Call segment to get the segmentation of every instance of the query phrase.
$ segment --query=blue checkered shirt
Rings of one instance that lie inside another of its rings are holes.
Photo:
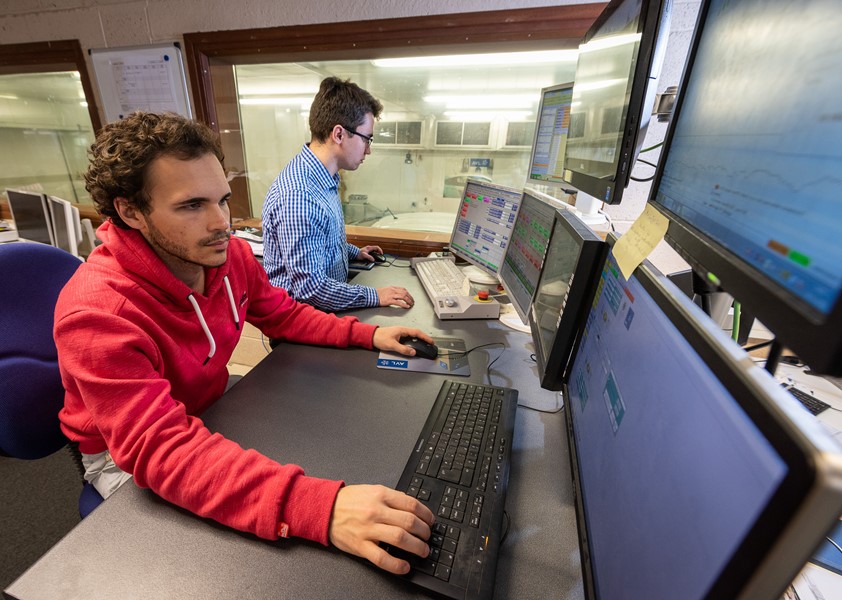
[[[330,311],[380,305],[375,288],[346,283],[348,275],[348,261],[358,256],[360,249],[347,242],[341,205],[337,190],[340,179],[338,175],[331,176],[327,169],[305,144],[302,150],[284,169],[268,190],[262,213],[264,253],[264,266],[272,284],[285,289],[296,299]]]

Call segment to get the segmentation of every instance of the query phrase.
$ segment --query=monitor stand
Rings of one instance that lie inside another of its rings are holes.
[[[506,326],[517,331],[528,333],[532,333],[529,324],[524,324],[516,311],[509,305],[508,311],[504,313],[502,309],[498,320]]]
[[[472,265],[470,265],[462,269],[463,274],[473,283],[481,285],[486,285],[497,286],[499,282],[496,277],[487,273],[481,269]]]
[[[592,227],[597,227],[605,224],[607,221],[606,217],[599,212],[602,203],[597,198],[578,190],[576,197],[575,207],[580,214],[578,216],[587,224]]]

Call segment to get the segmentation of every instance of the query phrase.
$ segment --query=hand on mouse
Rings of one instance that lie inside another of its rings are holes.
[[[375,331],[373,339],[373,344],[376,349],[386,351],[394,352],[408,356],[413,356],[416,354],[415,350],[400,343],[400,338],[405,337],[416,337],[432,344],[434,343],[433,339],[427,334],[419,329],[396,326],[390,327],[378,327]]]
[[[370,262],[374,262],[375,261],[374,257],[369,253],[376,252],[382,255],[384,254],[381,247],[374,245],[369,245],[360,249],[360,252],[357,258],[358,259],[366,260]]]

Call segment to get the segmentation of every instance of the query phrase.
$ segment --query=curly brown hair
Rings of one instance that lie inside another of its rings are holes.
[[[329,137],[332,130],[337,124],[349,129],[355,129],[364,122],[366,114],[371,113],[375,119],[379,118],[383,108],[382,104],[368,92],[349,80],[342,80],[336,77],[328,77],[321,82],[319,91],[315,97],[310,109],[309,122],[312,138],[318,142],[325,142]]]
[[[128,228],[114,207],[115,198],[124,197],[144,215],[150,212],[149,198],[144,188],[147,169],[154,160],[162,156],[172,156],[182,160],[196,159],[211,153],[222,163],[223,155],[218,136],[207,126],[173,113],[153,113],[137,111],[120,120],[107,125],[99,131],[89,150],[91,162],[84,176],[86,189],[90,194],[99,213],[121,228]]]

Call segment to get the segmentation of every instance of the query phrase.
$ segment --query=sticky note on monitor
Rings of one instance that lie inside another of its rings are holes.
[[[661,241],[666,233],[669,220],[648,202],[643,212],[633,224],[627,233],[621,236],[613,248],[613,254],[624,277],[628,280],[632,273]]]

